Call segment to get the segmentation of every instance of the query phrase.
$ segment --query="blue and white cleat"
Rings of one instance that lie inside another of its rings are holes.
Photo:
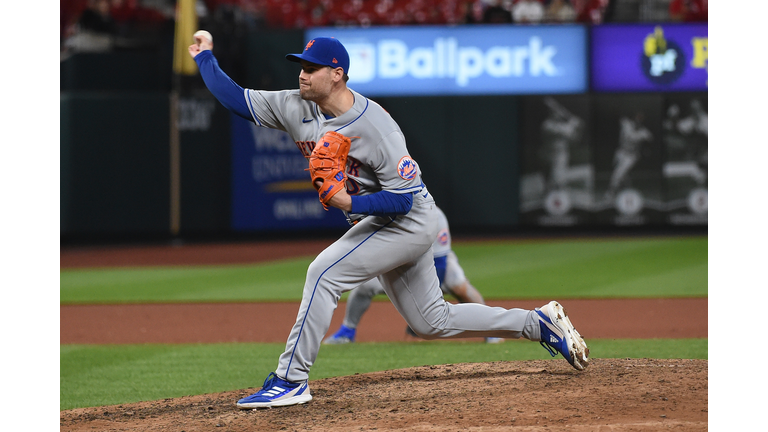
[[[539,317],[541,337],[541,345],[550,352],[553,357],[559,352],[572,366],[578,370],[583,370],[589,365],[589,350],[584,340],[574,327],[567,316],[565,309],[557,301],[551,301],[550,303],[535,310]]]
[[[343,344],[352,343],[355,341],[356,329],[347,327],[342,324],[338,331],[333,335],[325,339],[322,343],[325,344]]]
[[[272,372],[268,376],[265,381],[261,390],[254,394],[241,399],[237,403],[237,407],[241,409],[247,409],[266,408],[282,406],[287,406],[306,403],[312,400],[307,381],[300,383],[293,383],[282,379]]]

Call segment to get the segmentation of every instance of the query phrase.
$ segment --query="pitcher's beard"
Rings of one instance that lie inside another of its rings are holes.
[[[300,92],[300,97],[304,100],[312,101],[313,102],[318,103],[323,100],[327,98],[330,94],[330,92],[326,92],[320,91],[319,92],[317,88],[300,86],[299,88]]]
[[[303,100],[314,101],[317,99],[317,93],[310,89],[300,89],[300,96]]]
[[[311,91],[313,90],[308,88],[299,87],[299,95],[302,99],[310,101],[312,100],[315,92]]]

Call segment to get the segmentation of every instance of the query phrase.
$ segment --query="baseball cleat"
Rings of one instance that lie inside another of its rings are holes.
[[[343,344],[352,343],[355,341],[356,329],[347,327],[342,325],[337,332],[333,335],[325,339],[322,343],[325,344]]]
[[[541,345],[554,357],[559,352],[572,366],[578,370],[583,370],[589,365],[589,349],[581,336],[576,330],[567,316],[565,309],[556,301],[551,301],[550,303],[535,310],[539,317],[541,336]]]
[[[237,407],[241,409],[269,408],[271,407],[286,406],[306,403],[312,400],[307,380],[301,383],[293,383],[282,379],[272,372],[268,376],[265,381],[261,390],[256,393],[241,399],[237,403]]]

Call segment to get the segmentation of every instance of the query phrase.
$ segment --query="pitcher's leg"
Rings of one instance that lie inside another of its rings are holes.
[[[344,318],[341,326],[334,333],[323,340],[322,344],[333,345],[337,345],[351,343],[355,342],[356,334],[356,329],[362,317],[369,307],[373,298],[378,294],[384,294],[383,287],[377,278],[373,278],[352,290],[347,300]]]
[[[384,294],[383,287],[377,278],[373,278],[362,285],[356,288],[351,291],[347,300],[345,315],[343,325],[352,329],[356,328],[365,312],[368,310],[374,297],[379,294]]]
[[[517,338],[523,337],[532,340],[539,340],[540,334],[538,319],[534,311],[519,309],[507,309],[472,303],[466,303],[454,305],[444,300],[437,276],[434,270],[433,259],[428,253],[412,265],[401,267],[385,274],[381,278],[387,295],[412,329],[420,336],[426,339],[484,337]]]
[[[342,293],[353,289],[374,277],[413,260],[426,252],[431,254],[432,233],[417,236],[409,235],[402,224],[409,224],[409,219],[393,221],[389,218],[368,217],[353,227],[340,239],[327,248],[313,261],[308,270],[300,310],[287,342],[285,351],[280,357],[276,374],[289,381],[302,381],[308,379],[309,371],[315,360],[324,336],[327,332],[338,301]],[[431,273],[436,276],[433,263]]]
[[[366,257],[366,248],[359,246],[361,242],[358,237],[349,233],[320,253],[308,268],[302,300],[296,321],[287,340],[286,349],[279,359],[279,364],[275,372],[279,376],[289,381],[303,381],[308,379],[309,371],[317,356],[323,337],[329,329],[332,317],[342,293],[355,288],[373,277],[365,265]]]

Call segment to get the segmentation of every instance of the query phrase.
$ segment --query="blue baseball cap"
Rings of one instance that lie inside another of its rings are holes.
[[[318,37],[309,41],[306,46],[303,53],[299,54],[289,54],[285,56],[289,61],[298,62],[304,60],[313,63],[334,68],[340,67],[343,68],[344,73],[348,73],[349,67],[349,56],[343,45],[336,38],[322,37]]]

